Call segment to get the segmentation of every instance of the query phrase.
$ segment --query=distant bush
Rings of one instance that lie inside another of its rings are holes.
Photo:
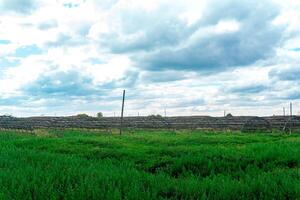
[[[102,112],[98,112],[97,115],[98,118],[102,118],[103,117],[103,113]]]
[[[1,115],[0,118],[5,118],[9,119],[12,118],[16,118],[11,115]]]
[[[228,117],[232,117],[234,116],[230,113],[229,113],[225,116]]]
[[[81,114],[77,114],[76,117],[80,117],[85,118],[83,117],[88,117],[90,116],[84,113],[79,113]]]

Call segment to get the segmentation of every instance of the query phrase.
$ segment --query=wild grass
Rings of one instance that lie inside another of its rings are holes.
[[[29,134],[3,130],[0,134],[0,199],[300,199],[300,135],[260,134],[249,134],[233,133],[190,131],[171,132],[167,130],[138,130],[134,133],[121,135],[103,133],[103,131],[67,130],[38,130]]]

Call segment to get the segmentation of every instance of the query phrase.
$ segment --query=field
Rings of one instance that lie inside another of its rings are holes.
[[[222,133],[181,131],[175,133],[162,130],[140,130],[122,135],[74,130],[57,131],[51,130],[38,130],[33,133],[19,133],[12,131],[1,131],[0,136],[0,199],[300,199],[300,135]]]

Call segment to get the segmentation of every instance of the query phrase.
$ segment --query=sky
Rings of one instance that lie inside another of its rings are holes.
[[[300,114],[300,0],[238,0],[111,0],[0,0],[0,115],[9,114],[15,116],[61,116],[85,113],[93,116],[98,112],[103,112],[104,116],[120,116],[122,90],[126,89],[125,116],[158,114],[163,115],[165,110],[168,116],[197,115],[223,116],[224,110],[235,115],[282,115],[284,106],[289,113],[289,103],[293,102],[293,114]]]

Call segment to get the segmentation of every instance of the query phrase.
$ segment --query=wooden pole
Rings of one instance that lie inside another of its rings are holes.
[[[285,116],[285,107],[283,107],[283,116]]]
[[[290,135],[292,132],[292,102],[290,102]]]
[[[123,118],[124,108],[125,94],[125,90],[123,90],[123,94],[122,105],[121,115],[120,130],[120,136],[122,134],[123,122]]]

